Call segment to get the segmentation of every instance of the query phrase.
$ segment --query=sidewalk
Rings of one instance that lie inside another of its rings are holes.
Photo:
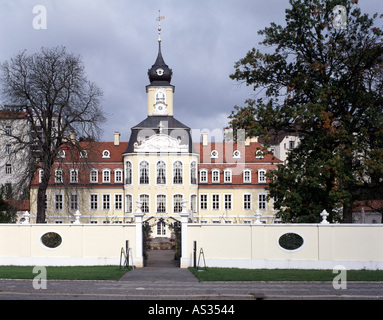
[[[177,266],[177,263],[174,259],[174,250],[153,250],[149,252],[149,257],[147,262],[147,266],[143,268],[137,268],[132,271],[126,273],[119,281],[144,282],[176,282],[180,283],[187,282],[198,283],[198,281],[191,272],[187,269],[182,269]]]

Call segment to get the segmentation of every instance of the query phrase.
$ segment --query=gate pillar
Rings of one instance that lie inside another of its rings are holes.
[[[143,238],[142,225],[144,213],[140,212],[136,212],[134,215],[135,219],[136,231],[136,247],[135,254],[134,263],[136,267],[142,267],[144,266],[143,259]]]
[[[188,251],[187,240],[188,239],[187,234],[188,223],[189,213],[185,212],[181,212],[183,213],[180,213],[181,219],[181,250],[180,267],[183,268],[188,268],[189,266],[189,259],[187,255]]]

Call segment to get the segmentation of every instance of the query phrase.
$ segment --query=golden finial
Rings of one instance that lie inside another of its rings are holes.
[[[164,17],[166,16],[161,16],[160,14],[160,10],[157,11],[159,11],[159,15],[157,19],[156,19],[159,23],[158,29],[159,35],[158,42],[161,42],[161,30],[160,21],[166,18]]]

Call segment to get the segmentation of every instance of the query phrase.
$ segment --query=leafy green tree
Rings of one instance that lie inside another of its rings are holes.
[[[298,134],[302,140],[299,146],[289,153],[286,165],[269,173],[269,196],[274,198],[279,215],[284,221],[303,222],[317,222],[321,220],[320,213],[325,208],[330,214],[329,220],[333,222],[339,209],[343,207],[343,222],[352,222],[352,206],[355,200],[383,199],[383,44],[382,29],[376,26],[380,21],[377,13],[371,17],[362,13],[358,6],[348,0],[290,0],[291,7],[286,10],[286,26],[281,26],[274,23],[259,32],[265,39],[259,44],[265,47],[265,53],[254,48],[235,64],[235,71],[230,77],[254,88],[257,98],[246,101],[244,108],[236,106],[230,117],[230,127],[234,130],[245,129],[248,136],[261,136],[268,143],[274,134],[281,132]],[[341,17],[341,12],[347,23],[345,27],[340,27],[335,21]],[[338,11],[339,5],[343,6],[343,12]]]

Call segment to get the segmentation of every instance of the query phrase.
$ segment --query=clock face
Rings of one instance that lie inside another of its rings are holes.
[[[162,104],[163,103],[158,103],[157,105],[156,103],[153,113],[153,115],[166,115],[167,113],[166,105]]]
[[[156,71],[156,72],[158,76],[162,76],[164,72],[165,71],[161,68],[158,68]]]

